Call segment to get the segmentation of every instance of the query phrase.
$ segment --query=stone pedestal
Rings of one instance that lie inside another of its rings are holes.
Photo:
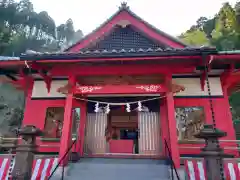
[[[29,126],[26,126],[19,130],[19,136],[22,136],[22,140],[16,149],[15,165],[12,174],[12,179],[15,180],[30,180],[31,178],[32,172],[32,168],[34,157],[36,150],[36,137],[42,135],[41,131],[34,126]]]
[[[194,136],[197,138],[204,139],[205,141],[205,147],[200,150],[202,150],[201,154],[204,158],[205,159],[206,171],[207,179],[216,180],[223,180],[225,179],[224,175],[223,164],[223,158],[231,157],[233,156],[224,154],[223,149],[219,147],[218,140],[219,138],[224,137],[228,134],[224,132],[214,128],[213,125],[204,125],[203,129],[197,134]]]

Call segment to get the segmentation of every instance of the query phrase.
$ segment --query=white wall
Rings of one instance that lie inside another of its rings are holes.
[[[50,98],[57,97],[55,98],[60,97],[65,97],[65,95],[58,92],[57,93],[57,89],[67,84],[68,81],[66,80],[53,80],[51,84],[51,86],[50,93],[47,92],[47,90],[46,85],[44,81],[34,81],[34,84],[32,93],[32,97],[35,98]]]
[[[32,93],[32,97],[35,98],[53,98],[64,97],[66,96],[62,94],[57,92],[57,89],[67,84],[67,80],[56,80],[52,81],[50,93],[48,94],[45,82],[43,81],[39,81],[39,80],[34,82],[34,85]],[[175,83],[181,85],[185,87],[185,91],[176,94],[176,96],[208,96],[207,85],[206,83],[205,86],[205,91],[202,91],[201,88],[200,82],[200,78],[174,78],[173,81]],[[212,77],[210,78],[209,78],[211,90],[211,95],[215,96],[219,96],[223,95],[220,79],[217,77]]]
[[[183,91],[179,93],[176,94],[176,96],[208,96],[207,82],[205,83],[205,87],[203,92],[201,89],[200,78],[175,78],[174,77],[173,82],[177,84],[182,85],[185,87],[185,91]],[[213,96],[219,96],[223,95],[220,78],[218,77],[210,77],[209,79],[211,94]]]

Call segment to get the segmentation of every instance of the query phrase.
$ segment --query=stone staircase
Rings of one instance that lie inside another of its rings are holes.
[[[67,180],[79,180],[77,179],[86,180],[136,180],[170,180],[170,174],[168,161],[164,160],[142,159],[128,159],[106,158],[83,158],[76,163],[71,163],[67,170],[65,169],[65,173],[64,179]],[[53,179],[60,179],[58,176],[62,174],[60,168],[57,173],[58,177],[56,175]]]

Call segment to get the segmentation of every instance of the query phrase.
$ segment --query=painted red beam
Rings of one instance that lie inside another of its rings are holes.
[[[140,61],[154,60],[158,61],[159,60],[163,60],[166,62],[170,59],[177,59],[182,60],[187,59],[185,60],[195,59],[195,60],[203,58],[200,56],[158,56],[156,57],[127,57],[105,58],[90,58],[72,59],[64,59],[44,60],[30,60],[26,61],[30,64],[35,63],[47,64],[45,63],[59,63],[57,64],[64,63],[68,63],[85,62],[97,62],[116,61]],[[25,62],[22,60],[23,61],[16,60],[18,61],[5,61],[0,63],[1,67],[14,66],[21,65],[25,66]]]
[[[202,61],[203,59],[202,64],[203,65],[208,67],[202,71],[200,76],[200,80],[201,90],[204,91],[206,81],[207,75],[211,69],[211,63],[213,62],[214,58],[211,54],[210,56],[208,56],[206,60],[208,61],[206,62],[205,63],[203,58]]]
[[[107,57],[101,58],[89,58],[69,59],[64,59],[44,60],[37,60],[37,63],[45,64],[46,63],[67,63],[86,62],[97,62],[116,61],[145,61],[149,60],[164,61],[164,63],[168,63],[168,59],[170,64],[171,62],[170,60],[178,59],[180,63],[184,60],[202,60],[202,56],[194,55],[178,56],[171,55],[173,56],[163,56],[159,55],[159,56],[150,57],[144,56],[146,57],[113,57],[105,58]],[[240,54],[230,54],[226,55],[211,55],[210,59],[211,63],[215,60],[222,60],[222,62],[230,64],[228,63],[231,61],[224,61],[227,60],[240,60]],[[23,61],[7,61],[5,62],[1,62],[1,66],[21,64],[21,65],[25,65]],[[30,62],[36,62],[35,60],[33,61],[27,61]],[[188,64],[190,62],[184,62]],[[198,65],[200,64],[196,64],[194,65]],[[194,63],[194,62],[195,61],[191,62]]]
[[[178,60],[185,59],[199,59],[199,60],[203,57],[199,56],[160,56],[158,57],[132,57],[124,58],[120,57],[116,58],[94,58],[88,59],[90,58],[83,59],[85,58],[80,59],[76,59],[70,60],[71,59],[61,60],[57,59],[53,60],[39,60],[35,61],[35,60],[31,61],[27,61],[30,63],[35,62],[43,64],[48,63],[65,63],[84,62],[90,62],[109,61],[127,61],[146,60],[164,60],[167,62],[166,60],[169,59],[180,59]],[[240,60],[240,54],[230,54],[226,55],[212,55],[212,61],[217,60]],[[5,61],[0,63],[0,66],[3,67],[14,66],[18,66],[20,65],[25,66],[25,62],[22,60],[23,61],[15,60],[17,61],[14,60],[10,61]],[[229,61],[224,61],[228,64],[229,64]]]
[[[227,84],[224,84],[229,88],[230,88],[235,86],[239,84],[240,84],[240,74],[238,75],[233,75],[228,78]]]
[[[225,59],[230,60],[230,59],[233,60],[240,60],[240,54],[224,54],[226,55],[222,54],[223,55],[219,54],[221,55],[213,55],[213,59],[216,60],[227,60]],[[231,63],[229,61],[225,61],[227,63]]]
[[[235,70],[233,65],[232,67],[231,65],[231,68],[223,72],[221,76],[221,79],[223,87],[227,89],[229,95],[230,93],[231,95],[231,92],[235,91],[237,87],[240,83],[240,70]]]
[[[142,61],[153,60],[160,61],[158,60],[163,60],[166,62],[175,59],[179,59],[180,61],[178,62],[180,62],[185,59],[186,60],[193,59],[197,60],[203,58],[200,56],[195,55],[177,56],[173,56],[175,55],[169,56],[164,56],[158,55],[160,56],[156,56],[152,57],[151,56],[137,57],[108,57],[98,58],[100,57],[92,58],[87,58],[71,59],[63,59],[45,60],[37,60],[38,63],[55,63],[53,62],[61,63],[65,63],[82,62],[98,62],[115,61]]]
[[[131,75],[160,74],[166,74],[173,73],[171,74],[186,73],[191,73],[195,70],[195,66],[172,66],[172,67],[161,65],[120,65],[116,66],[92,66],[88,67],[78,66],[72,66],[66,67],[68,66],[63,66],[53,67],[53,68],[50,72],[52,76],[61,76],[76,75],[74,76],[81,75],[87,76],[96,75]]]
[[[91,58],[71,59],[64,59],[44,60],[45,59],[41,60],[34,61],[36,60],[31,61],[27,61],[30,63],[31,62],[44,63],[42,64],[49,63],[65,63],[84,62],[97,62],[116,61],[141,61],[154,60],[159,61],[164,60],[166,64],[169,60],[179,59],[180,61],[178,62],[181,62],[183,60],[191,60],[189,59],[196,60],[201,60],[202,58],[202,56],[191,55],[181,56],[173,56],[175,55],[169,56],[163,56],[159,55],[161,56],[147,57],[113,57],[105,58],[107,57],[101,58]],[[240,54],[230,54],[228,55],[211,55],[211,62],[213,62],[215,60],[240,60]],[[24,65],[24,61],[7,61],[5,62],[1,62],[1,67],[3,64],[3,66],[11,64],[13,65],[15,64],[19,64]],[[224,61],[227,63],[229,63],[229,61]],[[170,60],[169,63],[171,63]]]
[[[225,70],[221,75],[222,85],[224,86],[228,84],[229,82],[228,81],[231,77],[233,75],[234,71],[235,68],[233,63],[230,64],[230,69]]]
[[[90,95],[95,94],[119,94],[119,92],[123,93],[124,94],[147,94],[151,93],[159,94],[167,91],[166,87],[163,85],[158,84],[150,85],[142,84],[144,85],[114,85],[96,86],[82,86],[80,85],[76,86],[75,91],[74,89],[74,94],[86,94]]]
[[[15,60],[11,60],[9,61],[1,61],[0,63],[0,67],[16,66],[22,66],[20,67],[21,69],[24,65],[25,67],[25,65],[24,61]]]
[[[206,79],[206,71],[205,70],[201,73],[200,77],[200,81],[201,89],[203,92],[204,90]]]

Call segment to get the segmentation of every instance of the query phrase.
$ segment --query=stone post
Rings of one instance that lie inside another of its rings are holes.
[[[224,175],[223,164],[223,158],[228,158],[233,156],[224,154],[223,149],[219,146],[218,142],[219,138],[225,137],[227,135],[226,132],[214,128],[213,125],[204,125],[203,129],[197,134],[194,136],[197,138],[204,139],[205,141],[205,145],[206,146],[201,149],[202,151],[200,155],[204,157],[205,161],[206,169],[206,173],[207,179],[212,180],[223,180],[225,179]]]
[[[12,174],[12,179],[15,180],[30,180],[32,175],[32,168],[34,157],[36,150],[36,137],[42,135],[42,132],[34,126],[28,125],[18,131],[19,136],[22,136],[21,144],[18,145],[16,149],[15,165]]]

